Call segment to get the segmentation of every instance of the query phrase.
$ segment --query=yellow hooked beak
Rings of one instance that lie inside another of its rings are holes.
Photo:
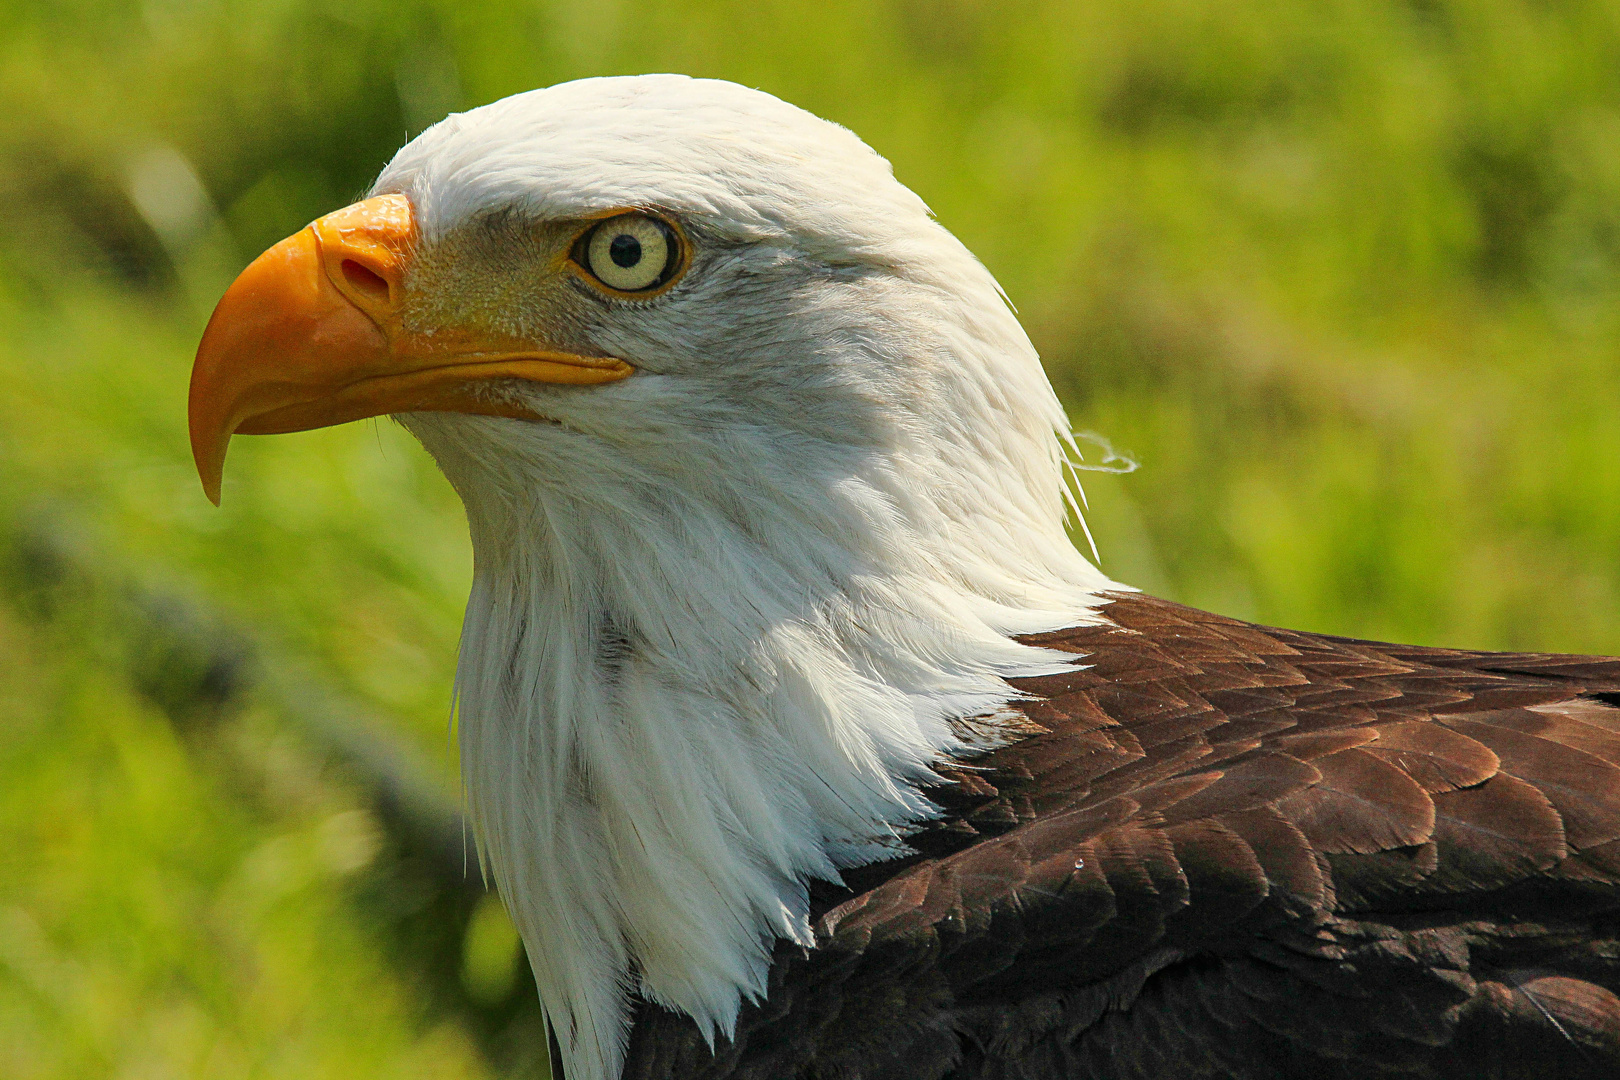
[[[402,194],[376,196],[327,215],[264,253],[244,270],[218,303],[200,342],[190,384],[189,425],[194,459],[206,494],[217,506],[225,457],[232,434],[291,433],[396,412],[447,411],[538,420],[538,416],[490,390],[490,379],[518,379],[555,384],[588,385],[616,381],[634,373],[629,363],[613,357],[580,355],[490,332],[435,328],[432,334],[408,331],[400,319],[406,273],[415,252],[416,225],[411,206]]]

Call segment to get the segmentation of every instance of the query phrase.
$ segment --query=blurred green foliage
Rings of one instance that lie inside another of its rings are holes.
[[[0,0],[0,540],[66,536],[108,580],[170,591],[308,664],[316,677],[391,717],[387,731],[429,757],[455,798],[446,720],[458,617],[470,568],[459,508],[421,452],[382,422],[233,445],[222,511],[208,507],[190,470],[183,419],[189,353],[215,297],[252,254],[359,193],[398,145],[449,111],[584,74],[674,70],[754,84],[853,128],[879,150],[1007,286],[1075,419],[1141,461],[1134,475],[1089,475],[1090,519],[1109,572],[1164,595],[1243,617],[1345,634],[1480,647],[1620,652],[1620,9],[1615,0],[1138,0],[823,0],[488,0],[478,3],[305,0]],[[37,567],[21,556],[5,561],[0,621],[0,1074],[19,1077],[480,1075],[489,1069],[533,1070],[478,1036],[478,1010],[524,990],[498,909],[476,909],[445,992],[376,918],[376,825],[356,784],[285,734],[274,702],[252,698],[219,721],[187,729],[121,655],[140,645],[93,598],[37,604]]]

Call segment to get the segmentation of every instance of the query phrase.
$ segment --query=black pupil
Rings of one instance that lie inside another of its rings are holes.
[[[638,239],[628,233],[616,235],[609,245],[609,253],[612,260],[619,267],[628,269],[639,263],[642,258],[642,246]]]

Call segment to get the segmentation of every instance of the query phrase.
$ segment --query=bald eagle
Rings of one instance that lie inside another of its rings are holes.
[[[1031,345],[991,275],[855,135],[765,94],[723,82],[647,76],[569,82],[449,117],[401,149],[364,200],[319,220],[258,258],[225,294],[201,341],[190,391],[190,436],[204,488],[216,502],[231,434],[289,432],[391,413],[429,450],[464,502],[476,560],[457,673],[460,748],[470,826],[523,939],[570,1080],[672,1077],[788,1078],[1615,1077],[1620,1069],[1620,660],[1402,647],[1257,626],[1155,599],[1106,578],[1068,540],[1068,424]]]

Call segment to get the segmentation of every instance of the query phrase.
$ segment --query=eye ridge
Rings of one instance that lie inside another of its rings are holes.
[[[658,292],[671,283],[683,268],[685,260],[685,241],[675,227],[659,215],[633,210],[594,223],[581,234],[571,253],[571,260],[598,286],[615,295],[638,297]]]

